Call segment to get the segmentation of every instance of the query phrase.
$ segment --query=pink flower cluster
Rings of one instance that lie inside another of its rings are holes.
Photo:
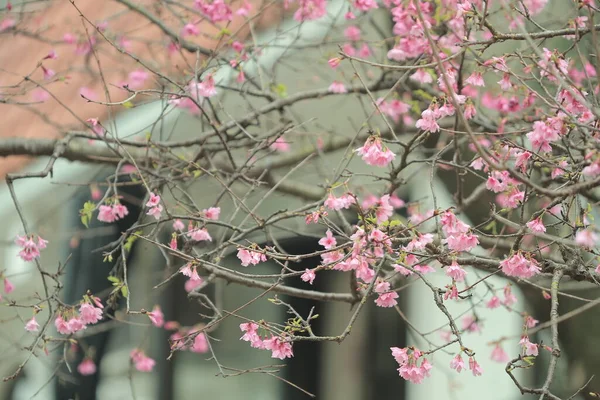
[[[80,304],[78,312],[73,309],[71,310],[66,310],[63,312],[58,314],[54,323],[58,333],[70,335],[86,328],[87,325],[95,324],[103,318],[103,306],[99,298],[86,295],[83,302]]]
[[[324,205],[330,209],[335,210],[348,209],[352,205],[356,203],[355,198],[351,194],[347,193],[339,197],[335,197],[332,192],[330,192],[327,199],[325,200]]]
[[[200,286],[204,281],[199,275],[197,271],[197,265],[190,263],[186,263],[179,271],[184,275],[190,279],[186,282],[186,289],[188,292]],[[187,290],[189,288],[190,290]]]
[[[178,323],[174,321],[170,321],[165,324],[165,329],[176,331],[170,336],[170,341],[172,344],[171,349],[182,351],[187,350],[192,352],[201,354],[206,353],[210,350],[208,340],[204,332],[201,332],[202,326],[190,327],[180,327]]]
[[[425,358],[420,350],[414,347],[410,348],[409,347],[405,348],[391,347],[392,355],[399,365],[398,371],[400,376],[404,379],[413,383],[419,384],[423,382],[423,379],[430,376],[430,371],[432,367],[431,363]]]
[[[81,375],[86,376],[92,375],[96,373],[97,369],[97,368],[94,362],[91,358],[86,358],[78,365],[77,370]]]
[[[376,305],[380,307],[387,308],[397,305],[397,298],[399,297],[398,293],[394,291],[390,291],[390,283],[385,281],[380,281],[375,285],[374,289],[375,293],[378,293],[378,297],[375,301]]]
[[[27,262],[32,261],[40,256],[40,250],[45,249],[47,246],[48,241],[44,240],[38,235],[30,235],[28,236],[17,236],[15,243],[22,248],[21,249],[18,255],[23,260]]]
[[[525,257],[522,252],[519,251],[510,257],[500,262],[500,267],[502,268],[502,272],[508,276],[513,276],[528,279],[539,273],[541,270],[537,261],[531,257]]]
[[[145,214],[153,216],[156,220],[159,220],[161,216],[163,210],[163,206],[160,204],[161,198],[160,196],[152,192],[151,191],[150,196],[150,197],[146,205],[149,209],[149,211]]]
[[[238,249],[237,257],[241,260],[241,265],[245,267],[252,265],[257,265],[258,263],[267,261],[267,258],[265,254],[245,249]]]
[[[297,21],[305,21],[318,19],[326,15],[326,0],[299,0],[299,6],[293,17]]]
[[[523,355],[528,356],[536,356],[538,355],[539,345],[535,343],[530,342],[529,337],[527,336],[523,336],[519,342],[522,348]]]
[[[179,108],[185,109],[193,114],[197,114],[201,111],[197,104],[205,98],[211,97],[217,94],[217,93],[213,76],[209,74],[206,79],[200,82],[192,82],[187,86],[186,90],[188,97],[175,96],[168,102]]]
[[[355,149],[355,152],[360,155],[365,162],[369,165],[374,166],[384,167],[394,160],[396,156],[389,148],[385,148],[382,143],[381,138],[377,136],[370,136],[362,147]]]
[[[156,363],[153,359],[147,356],[141,349],[135,349],[130,352],[130,357],[136,369],[141,372],[150,372],[154,367]]]
[[[446,237],[444,240],[450,250],[459,252],[471,250],[479,244],[479,241],[476,235],[472,234],[470,230],[470,226],[461,221],[450,211],[447,211],[441,215],[440,221],[442,226],[442,229]]]
[[[98,221],[109,223],[116,221],[125,217],[129,212],[126,206],[122,205],[120,202],[116,201],[111,205],[101,205],[99,208]]]
[[[239,339],[250,342],[250,343],[253,348],[268,350],[272,351],[272,358],[284,359],[293,357],[292,343],[285,340],[285,338],[271,335],[271,337],[267,339],[262,339],[258,333],[259,325],[252,322],[240,324],[240,328],[244,335]]]
[[[155,305],[152,311],[147,313],[147,314],[153,325],[159,328],[163,326],[164,324],[164,315],[160,307],[161,306]]]
[[[223,0],[195,0],[194,3],[195,8],[196,8],[206,15],[210,21],[215,22],[227,21],[231,21],[233,17],[233,13],[231,9],[227,3]]]
[[[195,227],[194,221],[190,221],[188,225],[188,231],[186,234],[191,240],[198,241],[212,241],[212,238],[209,233],[207,229],[208,228],[199,228]]]

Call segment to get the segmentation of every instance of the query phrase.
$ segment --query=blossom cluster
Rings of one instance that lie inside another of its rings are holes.
[[[240,324],[240,330],[245,334],[239,339],[248,342],[254,348],[272,351],[272,358],[284,359],[293,357],[292,343],[279,336],[271,335],[270,337],[266,338],[261,337],[258,332],[259,328],[259,325],[253,322],[249,322]]]

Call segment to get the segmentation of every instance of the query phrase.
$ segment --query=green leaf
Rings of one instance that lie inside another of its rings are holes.
[[[127,297],[128,295],[128,287],[125,285],[124,284],[121,288],[121,292],[124,297]]]
[[[120,283],[120,281],[117,277],[113,276],[108,276],[107,278],[110,282],[115,283]]]
[[[130,252],[133,244],[138,238],[137,235],[141,235],[143,231],[139,230],[137,231],[136,231],[134,235],[130,235],[127,239],[123,247],[128,252]]]
[[[112,254],[108,254],[110,255],[105,256],[103,260],[103,262],[112,262],[113,260],[113,258]]]
[[[128,102],[123,103],[123,107],[127,108],[125,109],[130,109],[135,107],[135,105],[130,101],[126,101]]]
[[[287,86],[281,83],[280,84],[274,85],[271,86],[272,91],[276,93],[279,97],[283,98],[287,97]]]
[[[85,203],[83,207],[79,212],[81,219],[82,224],[87,228],[89,227],[89,222],[91,221],[93,213],[97,205],[93,202],[89,201]]]

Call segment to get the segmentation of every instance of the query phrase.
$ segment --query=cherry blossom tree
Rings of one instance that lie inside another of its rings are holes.
[[[10,274],[1,271],[3,303],[17,309],[30,342],[25,348],[29,354],[6,380],[16,379],[33,356],[82,350],[76,346],[117,307],[125,308],[126,320],[169,331],[171,353],[186,351],[212,354],[217,372],[226,375],[210,345],[222,320],[237,319],[241,341],[280,360],[294,357],[295,342],[343,342],[352,332],[353,323],[369,303],[388,310],[389,318],[405,318],[398,300],[407,284],[424,284],[447,323],[435,332],[439,337],[412,329],[423,345],[390,347],[388,356],[397,362],[398,378],[419,385],[438,372],[436,353],[452,354],[451,373],[469,372],[468,381],[486,373],[480,365],[482,357],[505,365],[505,379],[521,393],[559,400],[552,386],[561,358],[561,324],[597,305],[599,300],[578,297],[584,305],[559,313],[559,300],[570,295],[563,286],[598,285],[598,211],[600,175],[598,83],[598,4],[592,0],[351,0],[335,15],[325,0],[270,2],[213,0],[107,1],[100,14],[77,0],[9,3],[0,11],[1,63],[0,105],[8,138],[0,140],[0,156],[49,157],[43,171],[6,174],[6,184],[23,227],[15,242],[15,256],[34,265],[44,291],[15,296]],[[109,293],[82,292],[78,303],[66,304],[61,297],[65,259],[57,269],[43,257],[53,237],[39,230],[21,206],[16,188],[24,180],[51,179],[57,159],[93,164],[111,171],[105,182],[87,182],[91,199],[68,212],[80,216],[82,232],[91,224],[112,225],[132,214],[122,194],[124,186],[138,185],[145,194],[133,225],[102,251],[112,289]],[[165,273],[147,290],[157,290],[184,275],[187,296],[212,310],[192,327],[167,319],[156,303],[137,310],[130,306],[127,257],[137,242],[151,244],[164,255]],[[312,50],[315,90],[302,82],[281,82],[278,72],[286,57],[271,67],[260,66],[260,56],[279,47],[278,38],[294,36],[299,26],[318,23],[331,25],[323,41],[307,46],[288,41],[285,52]],[[251,319],[244,315],[244,307],[228,311],[204,292],[225,281],[225,291],[240,285],[262,289],[259,300],[283,309],[291,316],[286,320]],[[363,112],[353,130],[341,132],[297,116],[304,103],[319,107],[333,98],[359,103]],[[284,300],[282,295],[351,305],[346,324],[332,337],[312,328],[320,310],[304,315]],[[483,308],[523,316],[518,348],[505,347],[506,338],[487,331],[477,312]],[[161,104],[161,115],[135,138],[120,132],[114,118],[149,104]],[[297,255],[285,250],[274,231],[301,236],[300,229],[281,228],[288,223],[311,231],[318,250]],[[546,314],[532,314],[510,291],[514,285],[530,287],[549,306]],[[173,115],[194,121],[200,129],[180,140],[157,127]],[[142,340],[130,353],[132,368],[145,373],[166,360],[151,359]],[[295,287],[301,282],[309,285],[332,276],[330,270],[349,282],[345,293]],[[542,386],[526,386],[514,375],[514,370],[543,367],[545,377]],[[415,170],[428,170],[422,198],[403,198],[403,188],[417,180]],[[442,176],[453,197],[452,207],[439,207],[433,188],[436,176]],[[277,195],[299,199],[301,205],[263,212],[262,202]],[[191,186],[216,188],[209,207],[196,206]],[[373,37],[364,35],[376,12],[393,21],[390,33],[380,26]],[[81,375],[97,374],[97,361],[91,351],[76,368]],[[473,348],[468,339],[473,331],[489,336],[490,348]],[[252,269],[266,261],[277,263],[278,274],[256,274]],[[454,315],[447,306],[454,303],[470,304],[468,316]],[[258,41],[261,30],[278,25],[274,39]],[[297,269],[299,261],[320,259],[317,268]],[[536,342],[532,335],[549,329],[551,342]],[[493,276],[503,276],[510,282],[501,288],[488,283]],[[222,262],[228,254],[238,258],[235,269]],[[22,61],[18,59],[24,43],[34,44]],[[224,105],[225,97],[242,104],[234,110]],[[442,273],[445,285],[434,284],[430,276]],[[564,12],[547,16],[559,2]],[[540,366],[542,353],[547,354],[548,364]]]

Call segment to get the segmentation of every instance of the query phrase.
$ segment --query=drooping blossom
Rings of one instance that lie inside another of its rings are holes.
[[[284,340],[277,336],[272,336],[272,337],[263,341],[264,349],[271,350],[272,354],[272,358],[277,358],[282,360],[286,358],[290,358],[294,356],[293,355],[292,343]]]
[[[21,249],[18,255],[23,260],[28,262],[40,257],[40,250],[46,249],[48,241],[43,239],[38,235],[30,235],[28,236],[17,236],[15,242]]]
[[[89,303],[82,303],[79,308],[79,313],[81,320],[84,324],[94,324],[101,320],[103,316],[103,312],[101,308],[95,307]]]
[[[220,207],[210,207],[210,208],[202,210],[202,213],[206,219],[213,220],[218,220],[220,215],[221,210]]]
[[[496,344],[493,350],[492,351],[491,356],[490,358],[494,361],[500,363],[505,363],[509,361],[509,356],[499,344]]]
[[[325,200],[324,205],[330,209],[335,210],[348,209],[352,205],[356,203],[355,198],[348,193],[345,194],[339,197],[335,197],[332,192],[330,192],[327,199]]]
[[[508,258],[500,262],[500,267],[502,268],[502,272],[508,276],[513,276],[528,279],[541,272],[538,262],[534,258],[526,257],[519,251]]]
[[[450,364],[450,368],[456,370],[459,374],[465,367],[465,365],[460,353],[459,353],[451,360]]]
[[[416,348],[407,348],[401,349],[393,346],[391,349],[393,356],[399,365],[398,371],[400,376],[404,379],[413,383],[419,384],[423,382],[424,378],[430,376],[430,371],[432,367],[428,359],[422,356],[421,351]]]
[[[439,126],[437,122],[437,119],[434,112],[430,109],[427,109],[422,112],[421,117],[416,123],[415,127],[424,131],[433,133],[439,131]]]
[[[575,237],[575,243],[581,246],[586,248],[591,249],[595,248],[598,241],[598,235],[590,229],[585,229],[578,231]]]
[[[4,277],[3,282],[4,293],[9,294],[14,290],[14,286],[12,283],[8,278]]]
[[[472,372],[474,377],[475,376],[479,376],[482,375],[483,371],[479,364],[477,362],[474,357],[469,357],[469,368]]]
[[[152,311],[147,313],[147,314],[153,325],[160,328],[164,325],[164,315],[159,305],[155,305]]]
[[[522,348],[522,351],[525,356],[537,356],[539,348],[538,344],[533,343],[529,341],[529,337],[527,336],[523,336],[519,342]]]
[[[463,281],[467,273],[456,261],[453,261],[451,265],[446,267],[446,275],[450,277],[454,280],[458,282],[459,282]]]
[[[307,282],[312,285],[314,280],[316,277],[315,271],[307,268],[303,274],[301,276],[302,281]]]
[[[328,89],[330,93],[342,94],[347,93],[347,89],[343,83],[338,81],[333,81],[330,85]]]
[[[376,136],[370,136],[362,147],[355,149],[355,152],[360,155],[367,164],[373,166],[385,167],[392,161],[393,161],[396,155],[388,148],[384,147],[380,138]]]
[[[250,250],[244,249],[238,249],[237,257],[241,260],[241,265],[246,267],[250,265],[257,265],[258,263],[267,261],[266,255],[262,253]]]
[[[176,231],[180,231],[180,232],[184,230],[185,229],[185,225],[180,219],[176,219],[173,223],[173,229]]]
[[[153,359],[147,356],[143,351],[138,349],[135,349],[130,352],[130,357],[133,362],[136,369],[141,372],[150,372],[154,367],[156,363]]]
[[[211,236],[206,228],[194,228],[190,221],[190,227],[188,227],[188,231],[186,234],[189,238],[195,241],[212,241],[212,237]]]
[[[546,228],[543,223],[541,217],[539,217],[526,223],[527,227],[534,232],[538,233],[542,233],[546,232]]]
[[[34,316],[25,324],[25,330],[29,331],[30,332],[36,332],[38,331],[40,326],[39,325]]]
[[[77,370],[81,375],[86,376],[92,375],[96,373],[97,369],[97,368],[94,362],[91,358],[86,358],[78,365]]]

